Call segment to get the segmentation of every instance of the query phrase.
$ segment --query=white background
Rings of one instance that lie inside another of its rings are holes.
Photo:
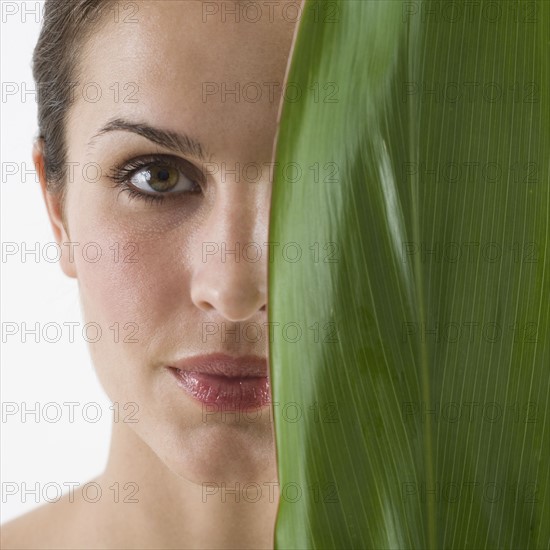
[[[1,80],[2,84],[0,157],[1,161],[1,238],[2,242],[1,293],[2,348],[1,355],[1,479],[2,483],[1,522],[6,521],[39,505],[35,500],[56,499],[57,488],[68,490],[64,483],[77,482],[82,484],[103,471],[107,457],[112,413],[109,402],[96,378],[82,331],[83,327],[76,280],[67,278],[55,260],[56,248],[44,246],[54,241],[38,182],[32,168],[31,147],[37,131],[35,88],[31,71],[31,57],[41,24],[43,2],[1,0]],[[39,322],[39,336],[28,333],[23,344],[23,322],[31,332]],[[75,402],[73,423],[64,402]],[[66,322],[76,322],[72,344]],[[8,495],[16,483],[18,494]],[[7,334],[14,326],[16,322],[17,334]],[[92,421],[99,411],[102,415],[96,423]],[[38,414],[28,412],[38,406]],[[18,253],[10,254],[15,246]]]

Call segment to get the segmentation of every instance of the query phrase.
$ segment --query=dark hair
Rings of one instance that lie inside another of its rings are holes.
[[[108,7],[109,2],[104,0],[46,0],[43,15],[43,25],[33,55],[33,75],[35,80],[38,100],[38,112],[39,138],[42,142],[46,177],[49,191],[63,194],[67,172],[66,153],[66,120],[68,111],[74,100],[73,89],[79,78],[79,70],[80,54],[87,39],[103,19],[103,9]]]

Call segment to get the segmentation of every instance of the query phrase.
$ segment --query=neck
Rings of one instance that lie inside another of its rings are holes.
[[[112,536],[115,540],[106,541],[113,547],[189,548],[273,548],[274,529],[278,500],[278,486],[276,482],[276,472],[265,471],[259,480],[239,482],[198,482],[186,479],[171,471],[164,463],[126,423],[114,423],[110,453],[106,469],[97,481],[109,498],[101,500],[101,506],[94,509],[94,513],[101,514],[100,522],[114,527],[104,531],[108,537]]]

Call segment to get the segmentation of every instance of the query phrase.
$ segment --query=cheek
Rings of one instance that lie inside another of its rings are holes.
[[[125,385],[136,390],[139,384],[158,364],[181,354],[184,345],[190,339],[182,337],[197,325],[191,322],[192,306],[190,299],[190,269],[193,247],[193,229],[190,223],[183,222],[174,209],[159,213],[153,208],[143,209],[141,217],[137,212],[130,212],[126,201],[120,197],[121,208],[114,208],[98,194],[89,192],[87,197],[75,197],[68,204],[68,214],[74,253],[74,259],[85,323],[98,323],[102,336],[98,341],[89,345],[99,375],[107,390],[114,385]],[[134,375],[139,367],[140,377]],[[110,368],[114,362],[118,369]]]
[[[76,267],[81,296],[86,316],[92,320],[96,320],[109,325],[131,323],[139,325],[140,341],[147,332],[147,325],[152,324],[157,316],[166,317],[167,311],[163,311],[175,302],[181,302],[184,294],[186,273],[171,262],[166,260],[166,256],[171,256],[166,246],[160,243],[132,241],[127,245],[124,240],[118,240],[115,234],[103,235],[95,233],[93,249],[101,250],[102,256],[101,261],[91,262],[82,255],[77,260]],[[176,286],[175,281],[179,280],[180,284]]]
[[[67,199],[67,213],[71,240],[74,244],[76,273],[86,314],[93,314],[110,323],[124,323],[128,322],[145,323],[150,322],[166,308],[185,303],[185,296],[189,294],[190,267],[196,252],[193,244],[200,224],[198,202],[179,204],[175,201],[166,200],[166,205],[148,205],[136,199],[129,201],[127,196],[99,183],[95,186],[77,185],[70,187]]]

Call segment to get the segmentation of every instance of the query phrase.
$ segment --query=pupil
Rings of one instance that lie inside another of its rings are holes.
[[[157,176],[159,180],[165,181],[169,179],[169,174],[168,170],[164,169],[162,169],[158,171]]]

